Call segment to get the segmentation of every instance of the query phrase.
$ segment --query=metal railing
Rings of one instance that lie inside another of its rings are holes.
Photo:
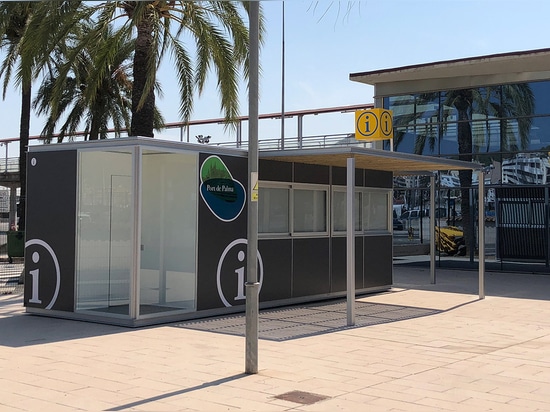
[[[19,171],[19,158],[17,157],[10,157],[12,158],[8,158],[0,159],[0,173],[18,173]]]
[[[312,148],[323,148],[337,146],[347,146],[372,147],[372,144],[356,140],[354,133],[346,133],[342,134],[335,134],[301,137],[286,137],[283,142],[281,138],[267,139],[263,139],[258,142],[259,150],[286,150]],[[214,144],[217,146],[241,148],[246,149],[248,146],[248,141],[238,142],[231,141]]]

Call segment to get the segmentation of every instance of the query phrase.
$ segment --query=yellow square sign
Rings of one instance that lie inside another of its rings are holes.
[[[392,112],[393,111],[379,108],[367,110],[359,110],[355,112],[355,136],[357,140],[372,141],[391,139],[393,139],[393,123]]]

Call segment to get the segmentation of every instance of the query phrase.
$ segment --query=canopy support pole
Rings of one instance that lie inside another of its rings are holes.
[[[347,270],[347,326],[355,326],[355,226],[354,221],[355,213],[354,209],[355,167],[355,158],[352,157],[347,159],[347,178],[346,201],[347,220],[346,233],[347,242],[346,253],[347,258],[346,262]]]

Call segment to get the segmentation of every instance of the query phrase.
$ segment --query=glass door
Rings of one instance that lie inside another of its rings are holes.
[[[156,316],[160,313],[171,311],[193,311],[196,307],[196,250],[198,178],[197,173],[197,154],[179,153],[161,153],[144,149],[142,161],[141,220],[141,259],[139,275],[139,317]]]
[[[132,152],[83,151],[79,154],[78,209],[77,236],[76,310],[90,310],[116,316],[128,316],[130,312],[130,292],[133,250],[132,243],[133,196],[132,183]]]

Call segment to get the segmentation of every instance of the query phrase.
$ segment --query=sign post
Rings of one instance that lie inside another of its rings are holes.
[[[258,350],[259,328],[259,286],[257,270],[258,224],[258,202],[257,191],[258,161],[258,99],[259,77],[259,1],[251,1],[249,12],[250,53],[249,60],[249,143],[248,158],[249,180],[248,221],[247,266],[246,297],[245,356],[245,374],[258,374]]]

